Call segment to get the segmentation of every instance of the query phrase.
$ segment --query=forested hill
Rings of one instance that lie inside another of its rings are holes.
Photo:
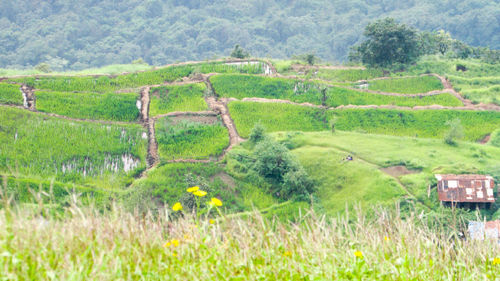
[[[481,45],[496,49],[500,48],[500,0],[383,0],[379,1],[369,0],[162,0],[145,1],[139,0],[20,0],[16,1],[0,1],[0,67],[17,68],[28,68],[47,61],[54,70],[76,69],[120,63],[128,63],[141,57],[150,64],[161,65],[169,62],[205,59],[228,54],[235,44],[240,44],[254,56],[289,57],[294,54],[313,53],[326,61],[341,61],[346,58],[349,47],[359,42],[366,24],[378,18],[389,16],[423,30],[433,31],[443,29],[450,32],[453,37],[474,46]]]

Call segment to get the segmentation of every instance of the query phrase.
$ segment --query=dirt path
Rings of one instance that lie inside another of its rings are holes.
[[[483,139],[478,142],[481,144],[486,144],[490,141],[491,137],[491,134],[487,134],[489,135],[486,135]]]
[[[205,99],[209,107],[212,111],[216,112],[221,115],[222,122],[228,130],[229,136],[229,146],[225,150],[224,154],[235,146],[245,140],[240,137],[237,131],[235,124],[230,115],[227,107],[227,103],[222,100],[217,100],[217,95],[210,81],[210,75],[206,75],[204,79],[208,90],[211,95],[206,97]]]
[[[146,124],[148,131],[148,139],[147,160],[147,164],[148,168],[151,168],[155,166],[159,163],[158,149],[158,145],[155,134],[155,120],[153,119],[149,119]]]
[[[149,118],[150,94],[149,96],[150,87],[146,87],[142,89],[141,88],[140,96],[141,104],[140,113],[140,117],[142,122],[147,123]]]

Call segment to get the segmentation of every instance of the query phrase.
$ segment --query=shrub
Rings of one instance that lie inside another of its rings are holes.
[[[445,124],[451,128],[446,132],[444,137],[445,143],[446,143],[450,145],[455,145],[457,140],[463,139],[464,135],[464,129],[459,118],[448,121]]]

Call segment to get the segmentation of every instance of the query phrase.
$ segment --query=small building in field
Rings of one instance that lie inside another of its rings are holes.
[[[495,201],[494,190],[495,184],[492,176],[484,175],[454,175],[450,174],[446,175],[439,175],[434,175],[438,181],[437,185],[438,197],[440,201],[444,204],[466,207],[490,207]]]

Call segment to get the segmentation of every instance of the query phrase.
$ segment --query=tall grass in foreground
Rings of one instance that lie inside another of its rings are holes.
[[[42,205],[32,209],[22,208],[15,210],[3,208],[0,212],[0,278],[26,280],[334,280],[338,279],[375,280],[491,280],[500,274],[499,246],[495,243],[461,240],[446,232],[429,228],[425,222],[425,215],[412,215],[404,220],[395,212],[375,210],[375,219],[367,219],[363,213],[352,213],[336,219],[317,217],[312,213],[304,213],[296,223],[284,223],[266,219],[257,213],[246,213],[245,217],[227,215],[216,220],[201,219],[197,224],[190,214],[177,220],[171,220],[169,210],[143,216],[128,213],[117,207],[106,213],[102,214],[90,208],[79,208],[74,201],[59,219],[46,215]]]

